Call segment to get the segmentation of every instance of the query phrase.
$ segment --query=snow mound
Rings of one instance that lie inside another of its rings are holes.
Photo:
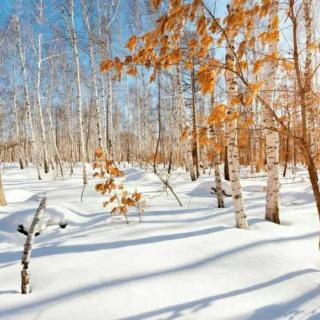
[[[75,214],[67,208],[55,205],[51,205],[46,208],[43,214],[42,218],[38,227],[37,231],[40,232],[44,230],[50,226],[58,226],[67,224],[72,222],[72,216]],[[18,211],[9,215],[5,218],[1,220],[1,231],[5,231],[11,233],[16,231],[19,225],[23,225],[23,226],[27,231],[31,224],[34,215],[38,207],[34,207],[22,211]]]
[[[134,172],[126,176],[125,181],[128,182],[132,181],[147,182],[153,182],[157,179],[155,175],[155,174],[148,172],[140,171],[136,171],[138,172]]]
[[[28,200],[35,195],[32,192],[20,189],[15,189],[13,190],[9,190],[5,192],[5,196],[8,204],[13,203],[19,203],[24,202]]]
[[[192,191],[188,193],[189,196],[198,197],[212,197],[212,192],[214,192],[215,191],[211,189],[213,188],[216,189],[216,185],[214,181],[204,181],[197,185]],[[230,183],[227,181],[222,181],[222,185],[223,189],[225,195],[230,196],[232,195],[231,190]]]

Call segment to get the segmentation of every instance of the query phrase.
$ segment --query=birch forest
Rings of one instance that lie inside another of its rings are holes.
[[[320,319],[319,291],[320,251],[320,195],[318,171],[320,164],[320,1],[314,0],[0,0],[0,319],[10,320],[63,319],[208,319],[227,320]]]

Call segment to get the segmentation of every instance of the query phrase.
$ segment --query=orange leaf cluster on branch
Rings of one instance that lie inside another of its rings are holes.
[[[269,0],[261,0],[259,4],[243,0],[234,1],[232,7],[228,7],[228,13],[224,19],[220,19],[210,12],[203,1],[197,0],[186,2],[179,0],[166,0],[169,5],[167,10],[156,22],[155,28],[140,36],[132,35],[126,45],[131,54],[121,61],[117,56],[113,61],[106,60],[101,63],[101,72],[109,72],[112,68],[116,74],[115,79],[121,79],[122,68],[126,68],[126,73],[131,76],[138,76],[138,65],[150,69],[150,82],[154,81],[160,71],[182,63],[188,71],[195,73],[202,94],[211,94],[214,90],[218,76],[223,68],[228,72],[232,72],[238,75],[240,79],[249,71],[258,76],[265,64],[279,59],[277,52],[273,56],[253,57],[248,66],[248,58],[249,50],[255,50],[256,42],[260,40],[264,44],[279,40],[279,18],[275,17],[268,25],[264,24],[265,31],[261,30],[259,35],[255,36],[254,24],[268,15],[272,9],[273,1]],[[227,108],[232,108],[241,103],[247,106],[252,104],[255,97],[262,88],[263,84],[259,83],[252,84],[247,79],[244,83],[247,90],[238,97],[233,98]],[[240,44],[232,45],[232,59],[214,59],[210,57],[210,49],[213,45],[220,46],[224,43],[229,46],[229,38],[240,40]],[[207,122],[221,125],[222,122],[230,120],[230,116],[220,110],[220,113],[216,111],[210,114]],[[185,46],[186,41],[182,41],[183,30],[185,26],[190,27],[190,23],[194,26],[191,38],[187,38],[187,46]],[[151,5],[154,10],[159,10],[162,0],[151,0]],[[287,62],[282,62],[283,67],[292,66]],[[234,113],[231,118],[238,117],[238,113]],[[185,139],[185,131],[180,138]]]
[[[141,215],[144,210],[144,202],[141,202],[142,194],[135,191],[131,196],[124,188],[123,184],[115,184],[115,178],[124,176],[124,174],[118,167],[114,165],[112,160],[108,160],[105,156],[104,150],[100,147],[95,150],[95,156],[97,160],[92,164],[93,169],[96,170],[92,176],[105,179],[107,173],[108,175],[107,179],[103,182],[96,184],[95,188],[97,192],[108,196],[107,200],[103,202],[103,206],[105,207],[110,204],[115,203],[111,210],[112,215],[118,214],[123,215],[128,223],[129,221],[127,215],[128,211],[128,207],[136,207],[138,211],[140,220],[141,222]]]

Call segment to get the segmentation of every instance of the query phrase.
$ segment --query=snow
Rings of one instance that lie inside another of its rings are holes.
[[[24,202],[29,199],[34,195],[33,193],[25,190],[17,189],[13,189],[15,190],[8,190],[6,193],[6,200],[8,204],[15,203]]]
[[[118,217],[111,218],[108,209],[102,208],[103,197],[94,191],[95,179],[91,178],[84,194],[84,201],[80,203],[81,183],[81,170],[78,166],[73,177],[60,178],[51,173],[39,182],[34,169],[20,170],[16,164],[4,167],[3,177],[5,192],[15,199],[0,210],[0,320],[38,319],[52,320],[61,319],[248,319],[259,320],[282,319],[320,319],[319,255],[318,242],[319,224],[306,171],[302,170],[281,180],[281,225],[276,225],[264,220],[265,195],[265,175],[251,176],[244,169],[242,183],[250,230],[239,230],[234,227],[234,214],[230,197],[225,197],[226,209],[217,209],[215,196],[210,193],[214,176],[204,176],[192,183],[186,173],[178,169],[171,174],[170,182],[183,204],[181,208],[170,192],[163,192],[163,185],[155,174],[127,165],[124,169],[126,175],[121,179],[129,190],[142,192],[147,204],[142,224],[135,212],[129,215],[130,224]],[[44,193],[48,198],[48,209],[45,209],[42,234],[36,237],[30,266],[32,293],[26,296],[19,294],[20,278],[20,259],[25,236],[16,232],[16,225],[22,222],[28,224]],[[56,225],[63,220],[69,223],[65,230]]]

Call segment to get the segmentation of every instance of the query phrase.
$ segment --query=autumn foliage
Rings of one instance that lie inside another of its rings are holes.
[[[145,202],[141,200],[142,194],[136,191],[131,194],[124,188],[123,184],[116,182],[116,179],[124,176],[124,173],[114,164],[112,160],[108,160],[105,156],[104,150],[100,147],[95,150],[96,161],[92,165],[94,171],[93,176],[104,181],[97,183],[95,187],[96,191],[107,197],[106,201],[103,202],[103,206],[106,207],[110,204],[112,206],[110,211],[112,215],[118,214],[124,216],[127,223],[129,222],[127,214],[128,216],[129,207],[136,207],[138,212],[140,221],[141,221],[141,216],[144,211]]]

